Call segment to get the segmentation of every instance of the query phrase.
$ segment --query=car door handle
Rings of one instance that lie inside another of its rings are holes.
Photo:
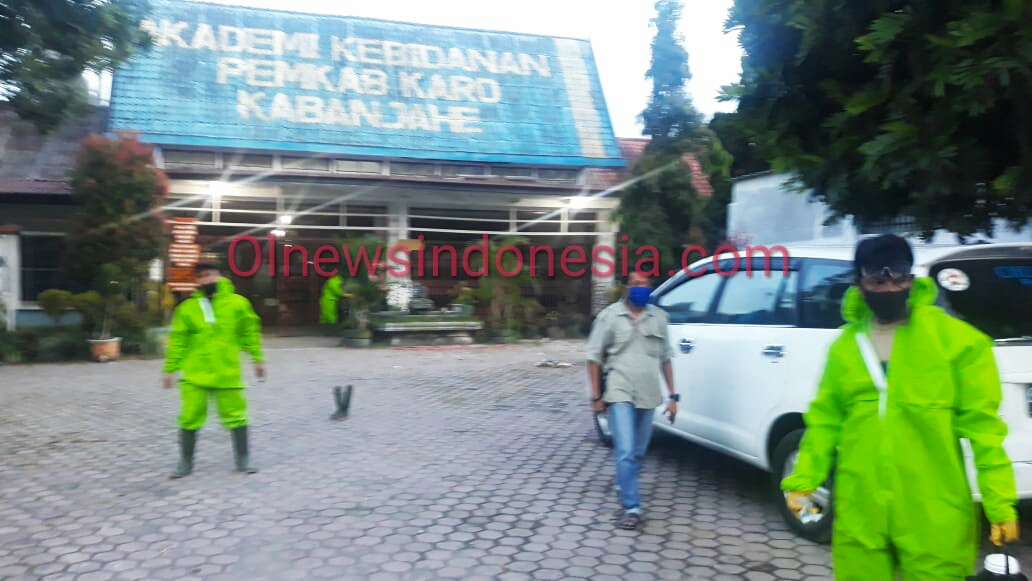
[[[762,352],[765,356],[779,358],[784,356],[784,345],[766,345]]]
[[[695,343],[693,339],[681,339],[679,343],[679,347],[681,352],[687,354],[691,352],[694,349]]]

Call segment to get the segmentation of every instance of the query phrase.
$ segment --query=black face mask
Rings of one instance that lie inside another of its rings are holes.
[[[203,294],[209,298],[211,298],[215,293],[217,289],[217,283],[208,283],[210,284],[201,285],[199,287]]]
[[[900,321],[906,316],[907,302],[909,295],[909,290],[901,290],[903,291],[880,292],[863,292],[865,301],[874,314],[878,321],[885,323],[890,323]]]

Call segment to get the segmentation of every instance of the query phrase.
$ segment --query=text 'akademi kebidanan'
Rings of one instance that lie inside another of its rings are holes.
[[[143,26],[154,38],[157,46],[218,53],[215,65],[215,83],[247,85],[237,90],[236,111],[241,119],[341,126],[355,126],[468,134],[480,133],[480,110],[477,106],[403,102],[377,98],[395,94],[407,99],[475,104],[492,104],[502,102],[502,88],[497,79],[479,74],[551,77],[547,56],[458,48],[349,37],[330,36],[325,47],[318,33],[288,33],[276,30],[190,23],[183,21],[144,21]],[[277,90],[286,87],[319,94],[286,94]],[[321,62],[290,62],[276,57],[316,60]],[[391,76],[384,67],[390,67],[397,73]],[[328,56],[333,65],[322,64]]]

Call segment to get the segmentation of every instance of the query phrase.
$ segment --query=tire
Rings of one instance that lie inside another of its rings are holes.
[[[593,423],[600,443],[607,447],[611,448],[613,444],[611,432],[609,432],[608,421],[604,414],[594,413],[592,415]]]
[[[797,452],[805,430],[800,428],[788,434],[781,439],[774,452],[772,460],[771,494],[783,519],[793,532],[806,539],[819,544],[829,544],[831,540],[834,515],[833,490],[832,485],[833,478],[829,478],[819,490],[817,504],[821,509],[818,516],[809,517],[809,522],[804,522],[789,509],[787,502],[787,495],[781,490],[780,481],[790,473],[791,465]]]

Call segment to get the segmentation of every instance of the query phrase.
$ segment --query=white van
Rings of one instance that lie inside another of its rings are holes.
[[[787,507],[779,481],[791,472],[805,427],[803,415],[816,392],[827,351],[843,322],[840,312],[842,296],[853,281],[853,246],[786,246],[788,275],[784,276],[785,258],[781,249],[767,255],[741,253],[736,273],[734,255],[721,255],[715,265],[712,257],[695,262],[691,267],[694,277],[682,272],[654,290],[651,302],[668,312],[676,389],[682,398],[674,425],[658,412],[655,427],[739,459],[771,473],[770,491],[788,525],[800,535],[817,542],[830,541],[833,506],[830,482],[815,495],[821,513],[797,519]],[[937,304],[991,336],[996,342],[995,352],[1004,388],[1000,413],[1010,427],[1005,447],[1014,464],[1020,499],[1032,498],[1032,244],[991,244],[981,246],[915,247],[915,274],[936,280],[939,292]],[[612,445],[604,416],[595,415],[595,427],[603,444]],[[979,500],[970,448],[965,446],[971,487]]]

